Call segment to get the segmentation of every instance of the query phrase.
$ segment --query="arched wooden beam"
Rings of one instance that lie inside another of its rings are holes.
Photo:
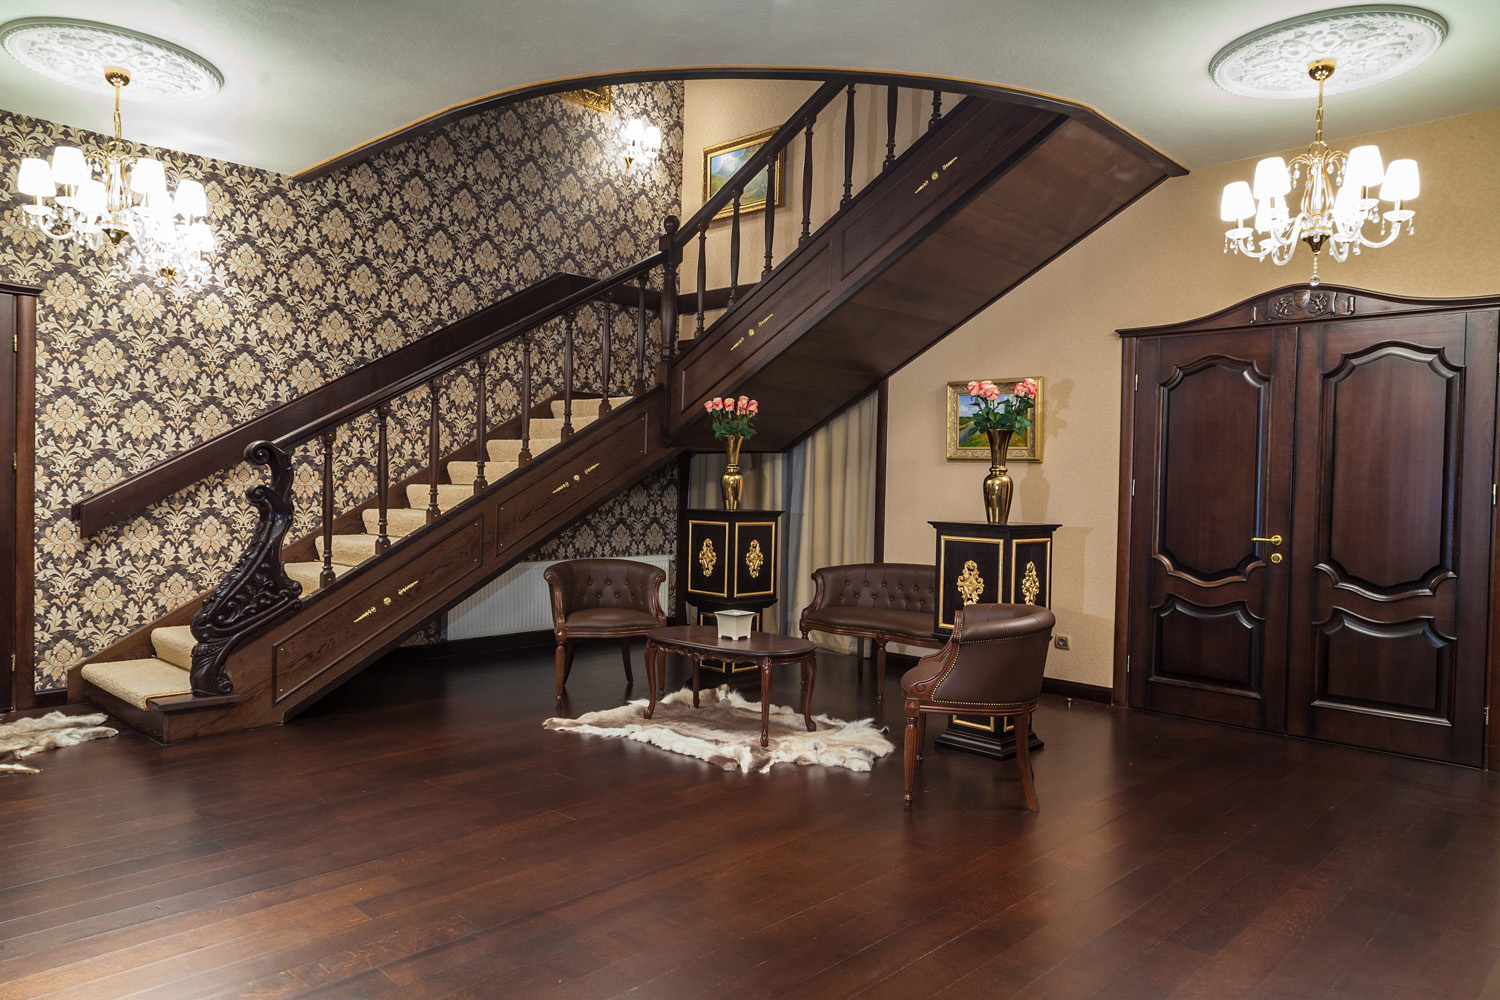
[[[776,79],[820,82],[840,78],[858,82],[922,89],[937,89],[946,93],[985,97],[1060,113],[1085,123],[1128,148],[1170,176],[1183,176],[1188,170],[1095,109],[1079,103],[1043,93],[963,79],[895,72],[823,67],[682,67],[632,70],[540,82],[488,95],[448,107],[293,174],[296,182],[312,181],[352,165],[377,153],[468,116],[534,98],[584,88],[666,81],[708,79]]]

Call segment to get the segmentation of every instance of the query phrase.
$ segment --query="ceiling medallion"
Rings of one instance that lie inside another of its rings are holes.
[[[50,79],[88,92],[110,94],[114,87],[104,79],[106,67],[122,67],[132,75],[131,99],[163,103],[208,98],[218,93],[223,84],[222,74],[209,61],[165,40],[131,30],[101,23],[67,18],[31,17],[0,24],[0,45],[22,65]]]
[[[1236,95],[1272,99],[1306,99],[1319,95],[1319,82],[1309,79],[1308,67],[1311,62],[1328,59],[1337,60],[1337,80],[1329,80],[1324,92],[1330,95],[1351,91],[1393,78],[1419,65],[1434,53],[1448,34],[1447,21],[1432,11],[1409,6],[1380,4],[1336,8],[1290,18],[1245,34],[1220,50],[1210,63],[1209,73],[1220,87]]]

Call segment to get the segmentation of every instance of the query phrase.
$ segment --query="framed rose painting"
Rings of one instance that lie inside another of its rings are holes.
[[[946,459],[953,460],[989,461],[990,453],[985,434],[972,426],[976,407],[974,399],[967,391],[969,381],[947,382],[946,439]],[[1008,452],[1008,461],[1037,462],[1042,461],[1042,445],[1045,414],[1043,377],[1033,377],[1037,387],[1031,426],[1023,435],[1012,439]],[[1013,395],[1015,387],[1024,377],[990,380],[1001,389],[1003,398]]]

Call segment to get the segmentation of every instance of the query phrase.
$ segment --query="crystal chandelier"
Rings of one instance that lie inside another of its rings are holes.
[[[1379,149],[1373,145],[1356,146],[1348,153],[1329,149],[1323,140],[1323,87],[1336,68],[1334,59],[1318,59],[1308,65],[1308,75],[1319,85],[1315,141],[1288,165],[1281,157],[1269,157],[1258,162],[1252,184],[1236,180],[1223,188],[1220,219],[1235,225],[1226,231],[1224,250],[1259,260],[1269,259],[1279,266],[1289,263],[1299,242],[1305,243],[1313,252],[1313,271],[1308,283],[1319,285],[1318,262],[1324,248],[1340,263],[1363,248],[1381,248],[1395,241],[1403,229],[1412,235],[1414,211],[1403,206],[1420,193],[1417,165],[1413,159],[1398,159],[1383,167]],[[1296,214],[1290,212],[1287,200],[1299,183],[1302,187]],[[1381,213],[1382,200],[1392,206]]]
[[[122,137],[120,92],[130,81],[129,71],[111,66],[103,74],[114,91],[114,136],[102,150],[86,153],[77,147],[57,146],[50,161],[30,156],[21,161],[17,182],[18,191],[34,200],[21,208],[35,229],[55,240],[75,239],[94,249],[107,242],[117,248],[128,235],[135,245],[129,259],[138,267],[166,279],[202,277],[208,271],[208,259],[214,248],[214,237],[205,219],[208,211],[205,191],[200,181],[181,179],[174,194],[168,192],[164,167],[159,160],[129,155]]]

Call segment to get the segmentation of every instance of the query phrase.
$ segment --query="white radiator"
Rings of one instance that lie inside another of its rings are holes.
[[[513,567],[447,613],[447,637],[452,640],[552,629],[549,591],[542,573],[554,562],[525,562]],[[669,555],[628,556],[632,560],[659,567],[671,576],[671,559]],[[660,598],[663,608],[667,602],[666,583],[662,584]]]

